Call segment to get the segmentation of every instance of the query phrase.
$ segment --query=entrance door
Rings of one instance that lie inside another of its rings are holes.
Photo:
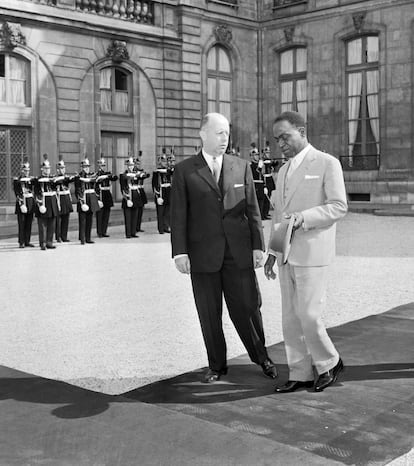
[[[8,203],[13,202],[15,198],[12,183],[12,179],[20,174],[20,165],[24,158],[29,152],[29,130],[25,128],[21,128],[17,127],[13,128],[5,127],[0,127],[0,202]],[[32,164],[31,160],[28,161]]]
[[[108,171],[118,175],[125,171],[125,160],[129,157],[132,152],[132,135],[125,133],[117,133],[101,132],[101,138],[102,156],[106,159]],[[112,193],[116,202],[120,202],[122,198],[119,181],[112,184]]]

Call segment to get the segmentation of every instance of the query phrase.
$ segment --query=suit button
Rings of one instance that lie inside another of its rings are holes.
[[[218,200],[220,203],[222,199],[219,197]]]

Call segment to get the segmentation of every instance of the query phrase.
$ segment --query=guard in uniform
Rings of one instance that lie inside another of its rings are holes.
[[[98,201],[100,208],[100,210],[96,212],[96,217],[97,233],[98,237],[109,237],[107,231],[111,209],[114,205],[113,198],[111,191],[111,182],[116,181],[119,177],[106,170],[106,162],[104,158],[100,158],[97,163],[98,167],[96,182],[96,190],[98,197]]]
[[[39,242],[42,250],[57,248],[53,244],[53,237],[55,232],[56,218],[59,213],[58,200],[56,190],[56,185],[54,179],[50,177],[51,169],[47,154],[42,155],[44,159],[41,168],[41,176],[34,179],[34,192],[36,201],[35,214],[38,220]]]
[[[153,172],[152,181],[152,187],[154,194],[155,206],[156,204],[158,230],[160,234],[166,233],[170,233],[170,197],[172,177],[173,170],[168,167],[168,161],[165,148],[163,148],[162,153],[158,159],[159,168]]]
[[[119,176],[121,192],[123,197],[121,205],[124,213],[125,233],[126,238],[139,237],[136,233],[138,214],[138,208],[141,203],[138,182],[138,175],[134,171],[135,162],[132,156],[125,161],[126,171]]]
[[[57,174],[54,180],[56,184],[57,197],[58,199],[59,213],[56,219],[55,233],[57,242],[69,242],[68,235],[69,220],[70,214],[73,210],[72,201],[72,197],[70,191],[70,183],[74,181],[74,176],[66,175],[66,167],[64,162],[62,156],[59,156],[59,160],[56,166],[57,170]]]
[[[263,219],[269,219],[270,201],[272,193],[275,189],[275,184],[273,176],[273,172],[274,168],[278,166],[278,161],[272,160],[271,157],[270,145],[269,141],[266,141],[266,145],[263,151],[263,158],[264,168],[263,172],[264,184],[264,194]]]
[[[86,243],[91,244],[95,242],[91,239],[91,234],[93,219],[93,214],[100,209],[98,201],[98,197],[95,189],[96,181],[96,176],[92,173],[90,173],[90,162],[86,157],[81,163],[81,172],[75,176],[75,194],[78,201],[77,208],[79,223],[79,239],[82,245]]]
[[[264,179],[263,175],[264,169],[264,165],[263,161],[260,157],[259,151],[257,148],[255,143],[251,144],[250,156],[251,160],[250,164],[257,198],[260,211],[262,219],[264,219],[264,201],[265,197],[264,188]]]
[[[140,149],[138,156],[135,160],[134,172],[137,174],[138,185],[138,189],[140,200],[139,198],[138,214],[137,221],[136,232],[143,232],[142,228],[141,228],[143,212],[145,204],[147,204],[148,200],[145,192],[144,185],[144,180],[150,176],[150,174],[146,172],[142,169],[141,164],[142,151]]]
[[[30,165],[26,157],[21,166],[21,175],[13,180],[13,187],[16,198],[15,214],[17,215],[18,227],[18,240],[20,248],[29,247],[34,247],[34,245],[30,242],[34,208],[35,207],[32,189],[33,189],[33,177],[29,177]]]

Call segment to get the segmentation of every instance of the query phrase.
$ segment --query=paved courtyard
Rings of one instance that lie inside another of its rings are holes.
[[[14,426],[14,419],[20,419],[15,436],[9,437],[4,450],[32,456],[34,450],[25,451],[16,439],[30,437],[33,423],[44,425],[46,437],[35,442],[36,447],[46,444],[55,452],[55,458],[63,458],[62,447],[66,445],[65,458],[74,457],[74,450],[58,436],[51,441],[51,433],[57,428],[48,411],[38,408],[45,400],[42,395],[19,395],[20,390],[36,394],[45,379],[59,380],[87,390],[70,397],[89,396],[90,390],[116,401],[109,413],[99,415],[99,430],[107,420],[113,428],[111,415],[122,410],[121,426],[128,416],[127,406],[134,400],[142,402],[129,407],[145,417],[146,431],[138,433],[146,460],[134,462],[134,431],[119,433],[110,449],[124,458],[117,463],[93,460],[90,444],[95,449],[96,424],[92,424],[85,433],[87,460],[51,461],[43,450],[45,464],[68,465],[124,465],[279,464],[355,464],[351,458],[359,458],[359,464],[384,465],[384,461],[365,461],[370,451],[355,453],[355,444],[346,450],[347,434],[340,434],[334,447],[325,441],[322,457],[302,454],[311,447],[305,441],[300,450],[279,447],[280,462],[266,462],[276,443],[262,443],[273,429],[249,430],[249,426],[233,419],[234,413],[230,403],[228,427],[223,431],[218,430],[219,420],[205,424],[188,416],[209,416],[209,409],[225,409],[225,401],[242,392],[243,383],[238,379],[237,369],[249,364],[245,352],[225,312],[224,321],[229,357],[234,359],[233,375],[226,386],[217,386],[210,394],[192,393],[201,389],[186,372],[198,370],[206,365],[206,358],[188,277],[177,273],[170,257],[169,235],[158,235],[155,222],[146,222],[139,239],[125,239],[122,225],[110,227],[110,238],[97,239],[94,245],[80,246],[75,232],[70,232],[71,243],[57,245],[56,250],[18,249],[15,238],[0,240],[0,274],[2,311],[0,315],[0,365],[4,367],[0,380],[14,380],[7,368],[42,377],[33,381],[23,374],[22,383],[7,389],[3,397],[18,400],[18,404],[5,405],[5,425]],[[359,319],[379,317],[375,326],[394,322],[380,316],[391,309],[414,302],[413,276],[414,270],[414,217],[385,217],[350,213],[338,224],[337,257],[332,267],[325,321],[328,327],[344,327],[337,335],[340,344],[355,348],[355,354],[343,354],[345,364],[349,363],[348,382],[336,392],[344,403],[348,398],[348,411],[355,409],[358,398],[368,404],[376,371],[373,365],[367,381],[358,378],[358,351],[366,351],[364,365],[372,358],[372,353],[363,348],[364,335],[359,338]],[[383,432],[376,434],[384,452],[378,458],[392,458],[391,466],[411,466],[414,462],[413,451],[407,453],[407,444],[414,446],[411,421],[401,427],[401,417],[393,420],[395,397],[387,395],[390,387],[409,399],[412,365],[400,363],[401,379],[384,381],[381,401],[374,404],[381,412],[369,422],[384,423]],[[204,453],[193,452],[205,444],[202,437],[193,437],[192,455],[196,454],[197,460],[183,460],[183,454],[167,459],[171,452],[153,455],[154,434],[162,442],[173,434],[178,425],[188,430],[177,439],[187,445],[196,427],[206,442],[211,434],[216,442],[219,437],[232,442],[228,457],[202,461]],[[283,359],[280,307],[279,282],[266,280],[261,268],[257,273],[263,297],[262,310],[267,342],[280,364]],[[248,386],[256,387],[258,393],[248,391],[257,414],[270,402],[286,417],[294,405],[287,399],[286,409],[271,396],[273,383],[257,376],[257,368],[252,368]],[[335,395],[333,391],[312,409],[313,398],[303,400],[309,414],[316,407],[335,417]],[[397,421],[396,444],[384,445],[381,435],[389,439],[384,426]],[[70,442],[81,442],[67,422],[58,426]],[[157,416],[166,416],[165,411],[153,411],[160,404],[166,406],[170,413],[178,410],[177,417],[165,417],[165,426],[158,425]],[[1,465],[43,464],[12,458],[8,463],[0,453]],[[61,418],[84,417],[84,413],[68,413],[63,407],[54,410]],[[404,345],[396,340],[390,362],[408,359],[395,357]],[[205,410],[197,404],[201,396],[211,396]],[[28,414],[22,401],[30,402],[32,411],[26,423],[22,421]],[[381,411],[381,402],[391,403],[389,410]],[[407,401],[403,413],[412,410],[412,402]],[[288,431],[286,442],[297,448]],[[265,222],[265,238],[269,235],[270,222]],[[60,395],[53,403],[61,403],[65,398]],[[127,398],[112,396],[131,392]],[[360,438],[356,444],[368,448]],[[238,450],[241,456],[238,461],[234,455]],[[403,322],[397,313],[393,318]],[[75,427],[85,429],[86,423]],[[105,435],[115,435],[110,429]],[[319,448],[314,441],[312,449]]]
[[[147,222],[138,239],[124,239],[122,225],[110,228],[111,238],[97,239],[94,245],[81,246],[76,238],[76,232],[70,232],[71,243],[58,244],[56,250],[18,249],[15,238],[0,241],[0,280],[3,306],[0,316],[0,361],[3,365],[46,377],[66,381],[79,386],[111,394],[121,393],[147,383],[205,366],[206,356],[193,300],[189,278],[178,273],[170,257],[169,234],[159,235],[154,222]],[[338,224],[337,257],[331,269],[327,311],[325,317],[326,325],[330,327],[388,310],[394,307],[414,301],[413,277],[414,269],[414,217],[379,217],[367,214],[350,213]],[[261,267],[257,273],[263,297],[262,313],[268,345],[282,341],[281,328],[280,295],[278,281],[266,281]],[[246,353],[225,312],[225,329],[230,357]],[[271,225],[268,220],[265,225],[265,238]],[[36,236],[32,241],[38,245]]]

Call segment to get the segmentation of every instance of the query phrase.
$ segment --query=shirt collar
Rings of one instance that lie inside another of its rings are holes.
[[[291,166],[292,164],[296,167],[300,165],[311,148],[312,147],[311,144],[309,144],[304,148],[291,159]]]
[[[212,166],[213,158],[215,158],[211,155],[205,152],[203,148],[202,150],[202,154],[204,158],[209,166],[210,167]],[[217,156],[215,157],[220,167],[221,167],[223,159],[223,155],[219,156]]]

